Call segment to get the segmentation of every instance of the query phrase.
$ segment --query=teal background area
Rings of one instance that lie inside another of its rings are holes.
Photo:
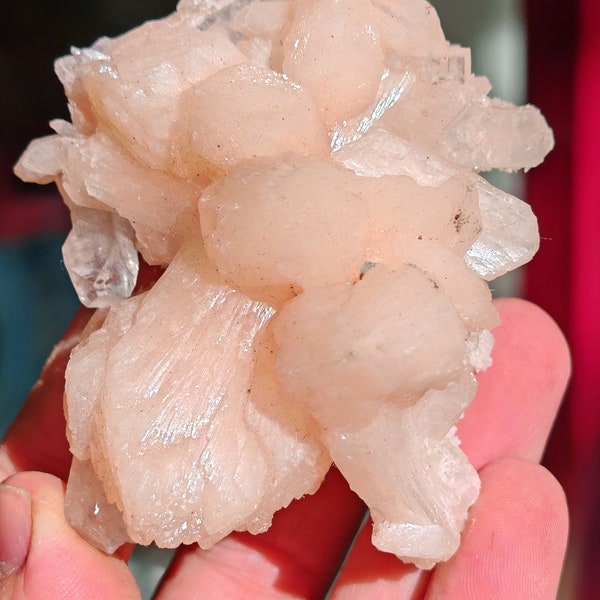
[[[0,438],[4,434],[38,375],[52,347],[62,334],[78,305],[78,301],[62,264],[61,247],[64,237],[59,234],[42,234],[15,241],[0,241]]]

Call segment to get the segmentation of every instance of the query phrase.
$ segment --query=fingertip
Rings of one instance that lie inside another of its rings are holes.
[[[568,514],[565,495],[557,480],[541,465],[517,459],[501,459],[490,464],[481,471],[482,489],[480,498],[473,508],[458,553],[449,561],[439,566],[432,579],[428,600],[460,599],[515,600],[550,600],[556,597],[568,536]]]
[[[496,341],[492,355],[492,367],[478,375],[479,389],[475,399],[458,425],[459,436],[462,441],[462,447],[472,464],[478,469],[486,464],[503,456],[511,456],[534,461],[540,460],[570,376],[571,366],[569,348],[563,333],[547,313],[531,302],[520,299],[500,299],[495,302],[503,322],[493,332]]]
[[[8,452],[4,445],[0,445],[0,483],[10,476],[16,473],[16,469],[14,464],[8,453]]]
[[[536,351],[542,352],[553,358],[553,371],[559,374],[558,384],[565,387],[570,377],[571,371],[571,354],[567,340],[563,332],[554,319],[543,309],[529,300],[518,298],[499,298],[494,301],[501,317],[502,324],[494,331],[499,333],[503,339],[517,339],[521,343],[529,345]]]
[[[4,579],[22,568],[26,560],[30,544],[32,525],[32,507],[31,496],[26,490],[7,484],[0,484],[0,579]]]
[[[21,596],[24,600],[42,598],[50,600],[68,597],[74,597],[84,600],[95,598],[120,598],[127,600],[140,597],[137,585],[125,562],[118,557],[104,554],[87,543],[68,525],[64,513],[64,483],[55,476],[38,472],[23,472],[9,477],[6,483],[26,491],[31,498],[32,530],[27,559],[23,568],[11,577],[20,578],[17,587],[27,592]]]

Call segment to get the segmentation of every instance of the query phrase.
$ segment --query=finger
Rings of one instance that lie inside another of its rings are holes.
[[[459,436],[462,441],[462,447],[477,468],[496,457],[504,455],[538,459],[548,436],[568,379],[570,364],[568,350],[564,338],[556,325],[541,309],[526,301],[509,299],[496,302],[503,323],[494,332],[496,343],[493,354],[493,366],[481,376],[477,396],[464,418],[459,423]],[[336,600],[360,597],[361,586],[377,580],[377,598],[397,598],[402,589],[410,599],[409,591],[419,598],[418,591],[424,582],[412,570],[394,557],[389,557],[373,548],[370,539],[370,528],[363,528],[336,585],[332,597]]]
[[[81,332],[89,319],[91,311],[87,309],[79,309],[62,339],[54,349],[44,367],[39,379],[34,386],[16,419],[9,429],[3,443],[3,454],[0,448],[0,481],[15,471],[40,471],[53,474],[65,480],[68,474],[71,459],[65,434],[65,422],[63,410],[64,372],[72,349],[79,341]]]
[[[205,552],[196,547],[188,547],[179,553],[164,579],[156,597],[161,600],[184,598],[210,600],[214,598],[258,598],[262,599],[305,598],[324,598],[366,511],[364,505],[349,489],[345,481],[336,469],[331,469],[317,494],[292,503],[288,508],[276,514],[271,527],[266,533],[254,536],[247,534],[233,534]]]
[[[7,479],[6,485],[0,486],[5,496],[21,497],[23,510],[14,512],[15,518],[21,520],[21,525],[14,523],[13,528],[15,532],[24,525],[30,527],[29,534],[17,536],[26,542],[20,559],[26,559],[23,565],[12,564],[12,573],[0,580],[0,597],[25,600],[77,598],[81,600],[103,598],[136,599],[140,597],[136,583],[125,562],[119,558],[107,555],[93,548],[83,541],[66,522],[64,516],[64,490],[62,482],[54,476],[41,473],[28,472],[15,475]],[[13,501],[13,508],[19,505]]]
[[[372,530],[372,521],[368,521],[361,530],[358,536],[346,563],[330,595],[331,600],[366,600],[371,599],[384,600],[388,599],[399,600],[416,600],[423,597],[430,578],[430,572],[418,569],[413,565],[403,563],[395,555],[378,551],[373,545],[371,540]]]
[[[536,461],[540,460],[570,376],[570,359],[568,346],[563,335],[555,323],[542,309],[527,301],[516,299],[503,299],[496,302],[503,323],[493,331],[496,341],[492,356],[492,367],[478,376],[479,387],[477,396],[457,425],[462,447],[472,464],[478,469],[490,461],[503,456],[514,456]]]
[[[482,598],[489,600],[553,600],[556,596],[567,542],[568,530],[567,506],[563,490],[551,474],[538,464],[516,459],[502,459],[489,464],[481,471],[482,489],[480,498],[473,508],[459,549],[452,559],[436,568],[431,580],[426,600],[478,600]]]

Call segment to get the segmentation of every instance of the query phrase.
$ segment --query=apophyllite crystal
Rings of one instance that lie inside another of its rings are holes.
[[[538,248],[537,222],[526,204],[488,184],[478,173],[483,170],[531,168],[543,160],[554,140],[539,110],[489,99],[487,79],[471,75],[469,51],[446,43],[436,13],[425,0],[182,0],[175,14],[57,60],[56,69],[68,96],[72,123],[52,122],[56,134],[33,142],[15,169],[21,178],[42,183],[55,181],[72,213],[73,229],[64,247],[65,262],[83,303],[99,307],[69,363],[66,382],[67,432],[74,458],[67,494],[68,520],[95,544],[110,551],[127,540],[169,547],[196,541],[207,548],[234,530],[265,531],[275,511],[318,488],[332,460],[371,509],[375,546],[427,569],[455,552],[468,509],[478,496],[479,478],[460,449],[454,426],[476,392],[474,372],[488,367],[497,317],[486,282],[528,261]],[[130,297],[137,274],[137,251],[149,263],[167,268],[151,289]]]

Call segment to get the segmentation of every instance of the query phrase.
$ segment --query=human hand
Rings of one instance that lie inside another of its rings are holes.
[[[538,464],[567,383],[570,367],[567,345],[553,322],[539,308],[520,300],[502,300],[497,303],[503,322],[495,331],[494,367],[479,376],[479,394],[458,425],[462,446],[482,478],[481,496],[471,510],[459,551],[451,560],[426,573],[403,563],[393,556],[377,551],[370,543],[370,525],[364,526],[329,596],[335,600],[386,599],[509,599],[548,600],[555,597],[565,550],[568,525],[565,497],[554,477]],[[138,599],[137,585],[125,562],[132,547],[126,545],[111,557],[89,546],[66,522],[64,516],[64,484],[70,462],[62,410],[64,366],[88,315],[81,311],[50,359],[19,416],[9,430],[0,451],[0,491],[0,574],[0,597],[8,599]],[[270,531],[258,536],[235,532],[206,552],[194,545],[180,548],[155,595],[157,600],[176,598],[217,598],[244,599],[323,598],[328,591],[365,512],[365,506],[350,490],[340,474],[332,468],[318,493],[298,501],[276,514]]]

